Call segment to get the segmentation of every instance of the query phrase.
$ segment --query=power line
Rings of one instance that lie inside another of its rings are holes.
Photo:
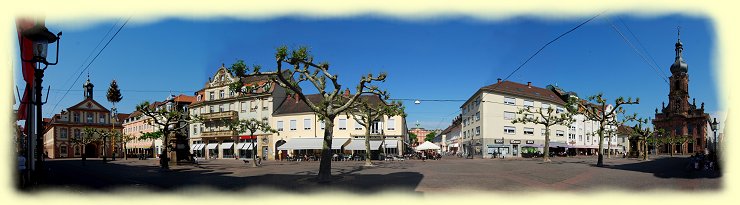
[[[149,93],[192,93],[196,91],[175,90],[123,90],[122,88],[121,92],[130,92]],[[68,90],[60,89],[50,89],[51,92],[64,92],[68,91]],[[95,90],[93,91],[104,92],[108,90],[106,90]],[[80,90],[74,89],[76,90],[69,90],[70,91],[82,91],[84,90]]]
[[[617,17],[621,24],[625,26],[625,27],[628,31],[636,40],[641,49],[645,52],[656,68],[659,68],[659,65],[657,63],[654,59],[650,54],[646,48],[645,50],[645,48],[639,39],[631,30],[627,24],[618,16]],[[667,76],[662,72],[660,73],[664,75],[663,76],[667,78]],[[661,69],[657,69],[659,70]]]
[[[122,29],[129,21],[131,18],[130,16],[119,28],[103,47],[88,64],[78,75],[74,82],[70,86],[60,100],[56,102],[54,107],[52,111],[56,109],[58,105],[66,96],[79,79],[84,71],[86,71],[90,66],[112,41]]]
[[[537,55],[545,48],[552,43],[571,32],[579,28],[583,25],[589,22],[604,13],[606,11],[602,11],[602,12],[585,21],[566,32],[560,35],[554,39],[544,45],[538,50],[533,54],[524,62],[518,67],[503,79],[503,81],[505,81],[511,76],[522,68],[523,66]],[[499,84],[496,84],[493,88],[493,89],[497,88]]]
[[[667,83],[668,83],[667,77],[649,62],[645,56],[635,48],[635,47],[623,34],[613,23],[609,18],[608,20],[611,26],[622,38],[624,42],[628,44],[633,51],[638,54],[645,63],[651,68]]]

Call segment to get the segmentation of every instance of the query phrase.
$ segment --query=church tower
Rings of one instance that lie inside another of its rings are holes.
[[[83,84],[84,91],[84,95],[85,99],[92,99],[93,97],[93,89],[94,85],[90,82],[89,75],[86,83]]]
[[[676,54],[674,63],[671,65],[670,70],[672,75],[669,79],[670,83],[669,102],[667,110],[663,110],[664,113],[668,113],[671,115],[681,115],[686,116],[690,110],[688,87],[688,66],[682,57],[683,46],[680,40],[680,31],[679,33],[679,37],[675,45],[675,50]]]

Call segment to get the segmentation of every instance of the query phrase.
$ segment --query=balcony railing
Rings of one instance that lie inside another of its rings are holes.
[[[223,111],[225,112],[207,113],[201,115],[203,116],[201,116],[203,120],[209,120],[224,119],[229,118],[234,119],[238,117],[238,112],[236,111]]]
[[[229,130],[224,130],[226,131],[205,131],[202,133],[202,137],[209,137],[226,136],[233,136],[234,134],[234,132]]]

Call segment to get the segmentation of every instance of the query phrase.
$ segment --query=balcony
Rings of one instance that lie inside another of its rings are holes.
[[[202,137],[217,137],[230,136],[234,136],[234,132],[230,130],[225,130],[223,131],[206,131],[202,132]]]
[[[202,119],[206,121],[218,120],[222,119],[226,119],[231,118],[229,119],[234,119],[238,118],[238,112],[236,111],[223,111],[225,112],[207,113],[201,115]]]

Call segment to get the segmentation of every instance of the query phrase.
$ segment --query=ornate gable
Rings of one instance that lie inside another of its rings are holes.
[[[233,77],[229,71],[223,66],[217,70],[217,71],[212,78],[210,82],[207,83],[207,87],[209,88],[227,86],[231,83],[237,80]]]
[[[79,103],[68,108],[68,110],[83,110],[102,111],[109,112],[109,110],[94,100],[90,98],[84,100]]]

